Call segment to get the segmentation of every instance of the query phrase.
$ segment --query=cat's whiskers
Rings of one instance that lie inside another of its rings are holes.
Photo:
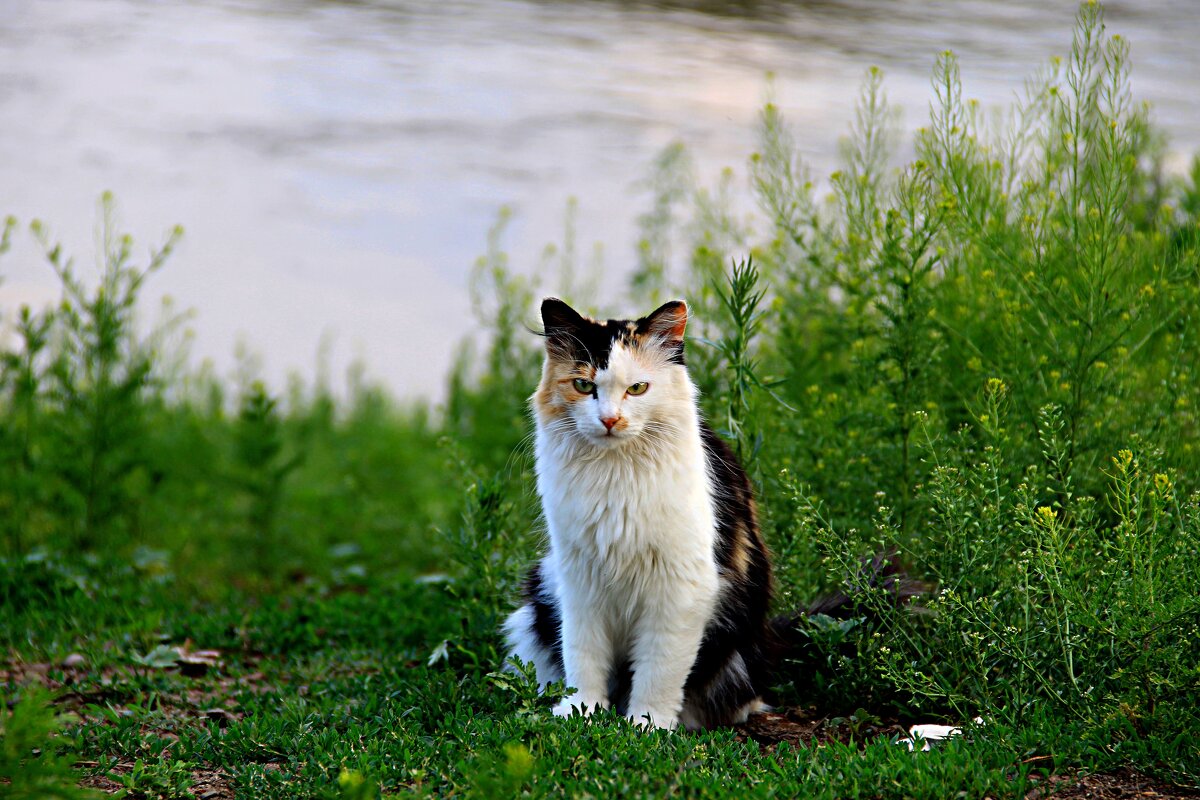
[[[653,460],[658,460],[669,453],[671,449],[671,443],[666,434],[647,425],[636,440],[636,444],[640,446],[641,450]]]

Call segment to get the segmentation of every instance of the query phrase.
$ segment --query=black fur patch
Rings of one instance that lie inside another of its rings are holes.
[[[612,349],[617,343],[636,348],[649,338],[654,317],[670,305],[664,306],[652,314],[634,321],[626,320],[597,321],[582,316],[564,302],[555,298],[547,298],[542,302],[541,313],[549,350],[557,358],[583,365],[589,365],[600,371],[607,368]],[[682,339],[662,345],[671,363],[684,365],[684,347]]]
[[[734,713],[760,695],[767,686],[771,659],[770,632],[767,615],[771,597],[771,570],[768,553],[757,528],[750,483],[732,451],[706,423],[701,423],[701,432],[712,482],[717,520],[717,537],[714,554],[725,585],[720,602],[706,629],[701,646],[685,687],[686,700],[697,709],[705,726],[728,724]],[[745,669],[744,677],[739,675],[732,668],[739,653]]]
[[[716,557],[719,566],[726,572],[734,569],[734,554],[736,549],[743,548],[750,552],[761,552],[765,560],[765,547],[759,535],[752,491],[749,480],[733,452],[706,422],[701,422],[701,435],[711,478],[717,521],[717,534]]]
[[[551,652],[558,667],[562,669],[561,620],[556,601],[544,588],[540,561],[531,568],[523,587],[523,595],[534,611],[533,632],[542,646]]]

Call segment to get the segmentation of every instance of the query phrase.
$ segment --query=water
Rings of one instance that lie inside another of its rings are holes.
[[[922,123],[929,102],[928,78],[936,53],[950,47],[961,56],[967,92],[987,103],[1006,102],[1040,63],[1069,47],[1075,3],[1020,0],[1014,2],[821,0],[799,4],[697,2],[666,7],[614,2],[373,1],[229,0],[214,2],[143,0],[0,0],[0,212],[46,220],[84,266],[92,265],[96,198],[107,188],[117,195],[125,225],[146,247],[178,221],[188,232],[177,254],[149,288],[194,310],[192,352],[228,375],[239,341],[262,355],[266,376],[277,385],[291,369],[312,377],[321,363],[336,377],[356,358],[398,395],[438,397],[457,342],[474,329],[465,283],[501,205],[515,212],[505,243],[518,270],[535,273],[544,244],[561,239],[567,198],[578,197],[579,250],[603,242],[605,271],[597,291],[606,302],[618,297],[634,253],[636,215],[647,206],[639,183],[657,151],[676,139],[687,143],[708,180],[728,165],[742,177],[769,71],[775,74],[775,93],[817,174],[831,170],[864,69],[873,64],[885,69],[889,97],[904,108],[906,129]],[[1108,3],[1108,26],[1133,40],[1135,96],[1151,102],[1178,155],[1200,147],[1200,106],[1194,99],[1200,68],[1200,9],[1190,0]],[[55,280],[25,236],[0,263],[0,311],[56,299]]]

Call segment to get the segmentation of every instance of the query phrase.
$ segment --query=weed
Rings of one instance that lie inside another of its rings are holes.
[[[279,564],[280,543],[277,532],[277,521],[285,480],[302,462],[303,452],[287,453],[282,423],[277,409],[278,401],[270,396],[261,382],[254,382],[241,399],[237,423],[234,430],[235,462],[238,468],[235,480],[246,496],[247,506],[245,514],[248,536],[248,551],[259,565],[266,569],[273,564]]]
[[[128,530],[137,524],[138,484],[152,478],[147,469],[146,410],[153,381],[154,351],[151,342],[138,337],[133,323],[137,300],[144,281],[164,264],[182,231],[177,228],[158,251],[152,251],[144,268],[132,263],[132,237],[117,233],[113,200],[107,195],[101,200],[103,273],[99,285],[91,291],[75,273],[72,261],[63,255],[62,246],[51,241],[43,226],[35,222],[32,230],[45,249],[46,257],[61,281],[64,296],[55,316],[58,336],[49,371],[49,396],[54,404],[57,441],[53,471],[66,490],[57,500],[73,510],[74,545],[89,550],[107,541],[117,525]]]
[[[98,797],[98,793],[79,788],[77,775],[71,767],[71,760],[65,757],[73,748],[69,740],[60,735],[60,730],[70,721],[52,707],[50,694],[36,685],[24,688],[18,701],[9,711],[0,707],[0,784],[4,784],[4,795],[12,800],[39,800],[51,798],[62,800],[82,800]]]
[[[191,800],[194,796],[190,791],[193,784],[190,768],[185,762],[166,759],[160,761],[148,762],[138,758],[128,772],[113,772],[108,775],[125,788],[129,797],[150,800]]]
[[[723,359],[728,374],[725,407],[720,419],[725,424],[721,432],[733,441],[740,461],[749,468],[753,457],[761,445],[761,440],[745,429],[744,422],[748,419],[750,410],[749,396],[754,389],[769,389],[758,375],[758,362],[751,352],[753,341],[761,325],[763,314],[759,308],[766,294],[765,290],[759,288],[759,275],[750,259],[735,265],[727,280],[728,288],[713,287],[728,318],[728,333],[714,344]]]

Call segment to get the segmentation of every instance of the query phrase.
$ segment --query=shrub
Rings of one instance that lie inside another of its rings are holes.
[[[914,160],[895,169],[896,132],[879,70],[868,70],[855,119],[824,199],[799,157],[781,109],[769,102],[760,117],[760,147],[749,163],[751,185],[761,212],[747,244],[760,273],[751,296],[766,309],[749,344],[741,337],[749,317],[735,313],[711,315],[703,336],[718,346],[697,359],[708,412],[752,460],[781,579],[781,602],[793,606],[855,574],[863,555],[893,549],[937,589],[923,615],[895,614],[884,597],[875,598],[881,626],[855,625],[822,639],[841,683],[884,699],[897,691],[910,710],[1022,719],[1051,707],[1064,718],[1120,739],[1198,728],[1200,662],[1193,646],[1200,614],[1196,520],[1196,309],[1200,307],[1196,166],[1189,183],[1162,175],[1161,143],[1129,91],[1129,44],[1106,30],[1098,4],[1081,5],[1070,53],[1028,80],[1023,98],[1003,115],[989,115],[965,94],[956,58],[944,52],[935,64],[930,121],[916,135]],[[678,290],[691,297],[712,297],[712,262],[739,260],[738,244],[713,219],[707,194],[692,187],[691,237],[700,243]],[[745,392],[747,366],[784,379],[769,392]],[[1190,752],[1178,739],[1169,761]],[[747,274],[735,266],[733,285]]]

